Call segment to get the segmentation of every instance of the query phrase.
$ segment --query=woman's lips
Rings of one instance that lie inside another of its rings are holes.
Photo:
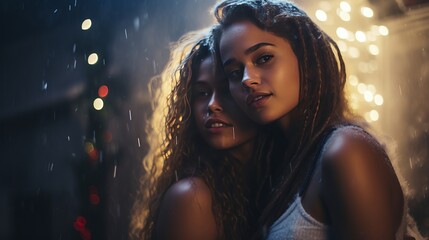
[[[259,107],[261,106],[268,101],[268,99],[273,95],[270,93],[265,93],[258,92],[250,94],[249,94],[246,99],[246,104],[252,107]]]

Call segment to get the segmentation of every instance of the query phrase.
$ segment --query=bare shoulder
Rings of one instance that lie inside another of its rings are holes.
[[[157,235],[159,239],[216,239],[217,229],[216,223],[212,209],[212,194],[208,186],[203,179],[196,177],[191,177],[189,178],[182,179],[170,186],[163,198],[160,208],[159,217],[156,226]]]
[[[353,127],[344,127],[336,130],[326,144],[322,165],[326,168],[334,168],[332,170],[339,168],[346,170],[348,169],[352,170],[356,167],[360,165],[363,167],[376,167],[392,173],[393,169],[391,166],[390,161],[384,149],[378,141],[372,136],[363,130],[357,127]]]
[[[164,198],[165,203],[183,206],[188,206],[192,207],[196,204],[202,207],[211,207],[212,195],[210,190],[208,186],[203,179],[196,177],[190,177],[188,178],[182,179],[173,184],[167,191]]]
[[[365,131],[357,127],[344,127],[335,131],[327,142],[322,160],[322,196],[328,208],[334,228],[338,229],[339,236],[351,239],[392,239],[402,219],[404,201],[402,191],[398,179],[387,155],[383,148],[377,140]],[[356,234],[351,237],[350,233]]]

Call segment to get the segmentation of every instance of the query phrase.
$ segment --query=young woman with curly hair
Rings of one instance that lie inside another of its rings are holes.
[[[134,206],[132,224],[132,237],[140,239],[229,239],[247,239],[255,226],[254,204],[248,199],[254,199],[250,185],[255,186],[251,181],[256,181],[257,170],[252,167],[260,156],[261,149],[268,141],[258,134],[256,124],[247,117],[235,103],[229,93],[227,82],[217,67],[216,60],[212,50],[212,36],[205,31],[191,33],[183,37],[174,47],[170,62],[160,78],[158,78],[154,104],[154,111],[148,133],[149,152],[144,161],[145,173],[138,198]],[[170,92],[167,99],[166,92]]]
[[[267,170],[265,181],[271,181],[268,197],[259,221],[261,236],[268,239],[381,239],[403,239],[407,214],[403,191],[385,149],[353,116],[348,108],[344,91],[346,79],[345,65],[336,43],[309,18],[306,13],[290,2],[270,0],[224,0],[215,7],[215,16],[221,26],[216,31],[216,46],[228,80],[231,93],[237,103],[250,118],[263,125],[274,124],[282,129],[281,147],[284,151],[282,156],[273,158]]]

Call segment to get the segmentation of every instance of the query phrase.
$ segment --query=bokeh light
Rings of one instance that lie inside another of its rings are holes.
[[[93,105],[94,109],[99,110],[100,110],[104,107],[104,103],[102,99],[101,98],[97,98],[93,101]]]
[[[327,15],[325,11],[318,9],[317,11],[316,9],[315,15],[318,20],[323,22],[326,21],[327,21]]]
[[[92,23],[91,19],[86,19],[82,22],[81,29],[83,30],[87,30],[91,28],[92,24]]]
[[[108,87],[105,85],[103,85],[99,87],[98,92],[98,96],[101,98],[103,98],[107,96],[109,91]]]
[[[98,61],[98,55],[95,53],[93,53],[89,55],[88,60],[88,64],[93,65],[97,63]]]

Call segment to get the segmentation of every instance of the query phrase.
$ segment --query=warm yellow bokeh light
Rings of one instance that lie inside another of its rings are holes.
[[[379,26],[378,30],[381,35],[386,36],[389,34],[389,31],[387,27],[382,25],[380,26]]]
[[[349,35],[348,31],[344,28],[342,27],[338,27],[336,31],[337,36],[341,39],[347,39]]]
[[[377,121],[379,119],[379,115],[378,111],[374,110],[371,110],[369,113],[370,119],[373,121]]]
[[[93,53],[89,55],[88,60],[88,64],[93,65],[97,63],[98,59],[98,55],[95,53]]]
[[[384,101],[383,97],[381,95],[377,94],[374,96],[374,103],[379,106],[383,105]]]
[[[366,17],[369,18],[373,17],[374,13],[372,9],[368,7],[361,7],[361,14]]]
[[[366,102],[372,102],[373,98],[373,93],[370,91],[368,90],[364,92],[364,98]]]
[[[357,86],[359,84],[359,80],[357,76],[353,75],[351,75],[347,78],[349,78],[348,80],[351,85],[353,86]]]
[[[348,52],[350,56],[350,57],[354,58],[358,58],[360,55],[360,54],[359,50],[355,47],[350,47],[348,50]]]
[[[347,44],[343,41],[339,40],[338,42],[337,40],[337,44],[341,52],[346,52],[347,50]]]
[[[319,9],[319,11],[318,9],[315,13],[316,18],[320,21],[325,22],[323,21],[327,21],[327,15],[325,11]]]
[[[350,12],[351,10],[351,6],[348,2],[344,1],[343,1],[341,2],[340,3],[340,9],[345,12]]]
[[[97,98],[93,101],[93,105],[94,109],[99,110],[100,110],[104,107],[104,103],[102,99],[101,98]]]
[[[341,10],[338,14],[338,15],[343,21],[347,22],[351,20],[350,14],[346,12],[342,11]]]
[[[379,53],[379,49],[377,45],[373,44],[372,44],[368,46],[368,51],[369,49],[370,54],[374,55],[378,55]]]
[[[364,93],[367,89],[367,86],[363,83],[359,83],[357,87],[359,93],[364,94]]]
[[[92,25],[92,23],[91,19],[85,19],[82,23],[81,27],[83,31],[84,30],[88,30]]]
[[[366,35],[365,33],[361,31],[357,31],[355,34],[356,40],[360,42],[365,42],[366,40]]]

